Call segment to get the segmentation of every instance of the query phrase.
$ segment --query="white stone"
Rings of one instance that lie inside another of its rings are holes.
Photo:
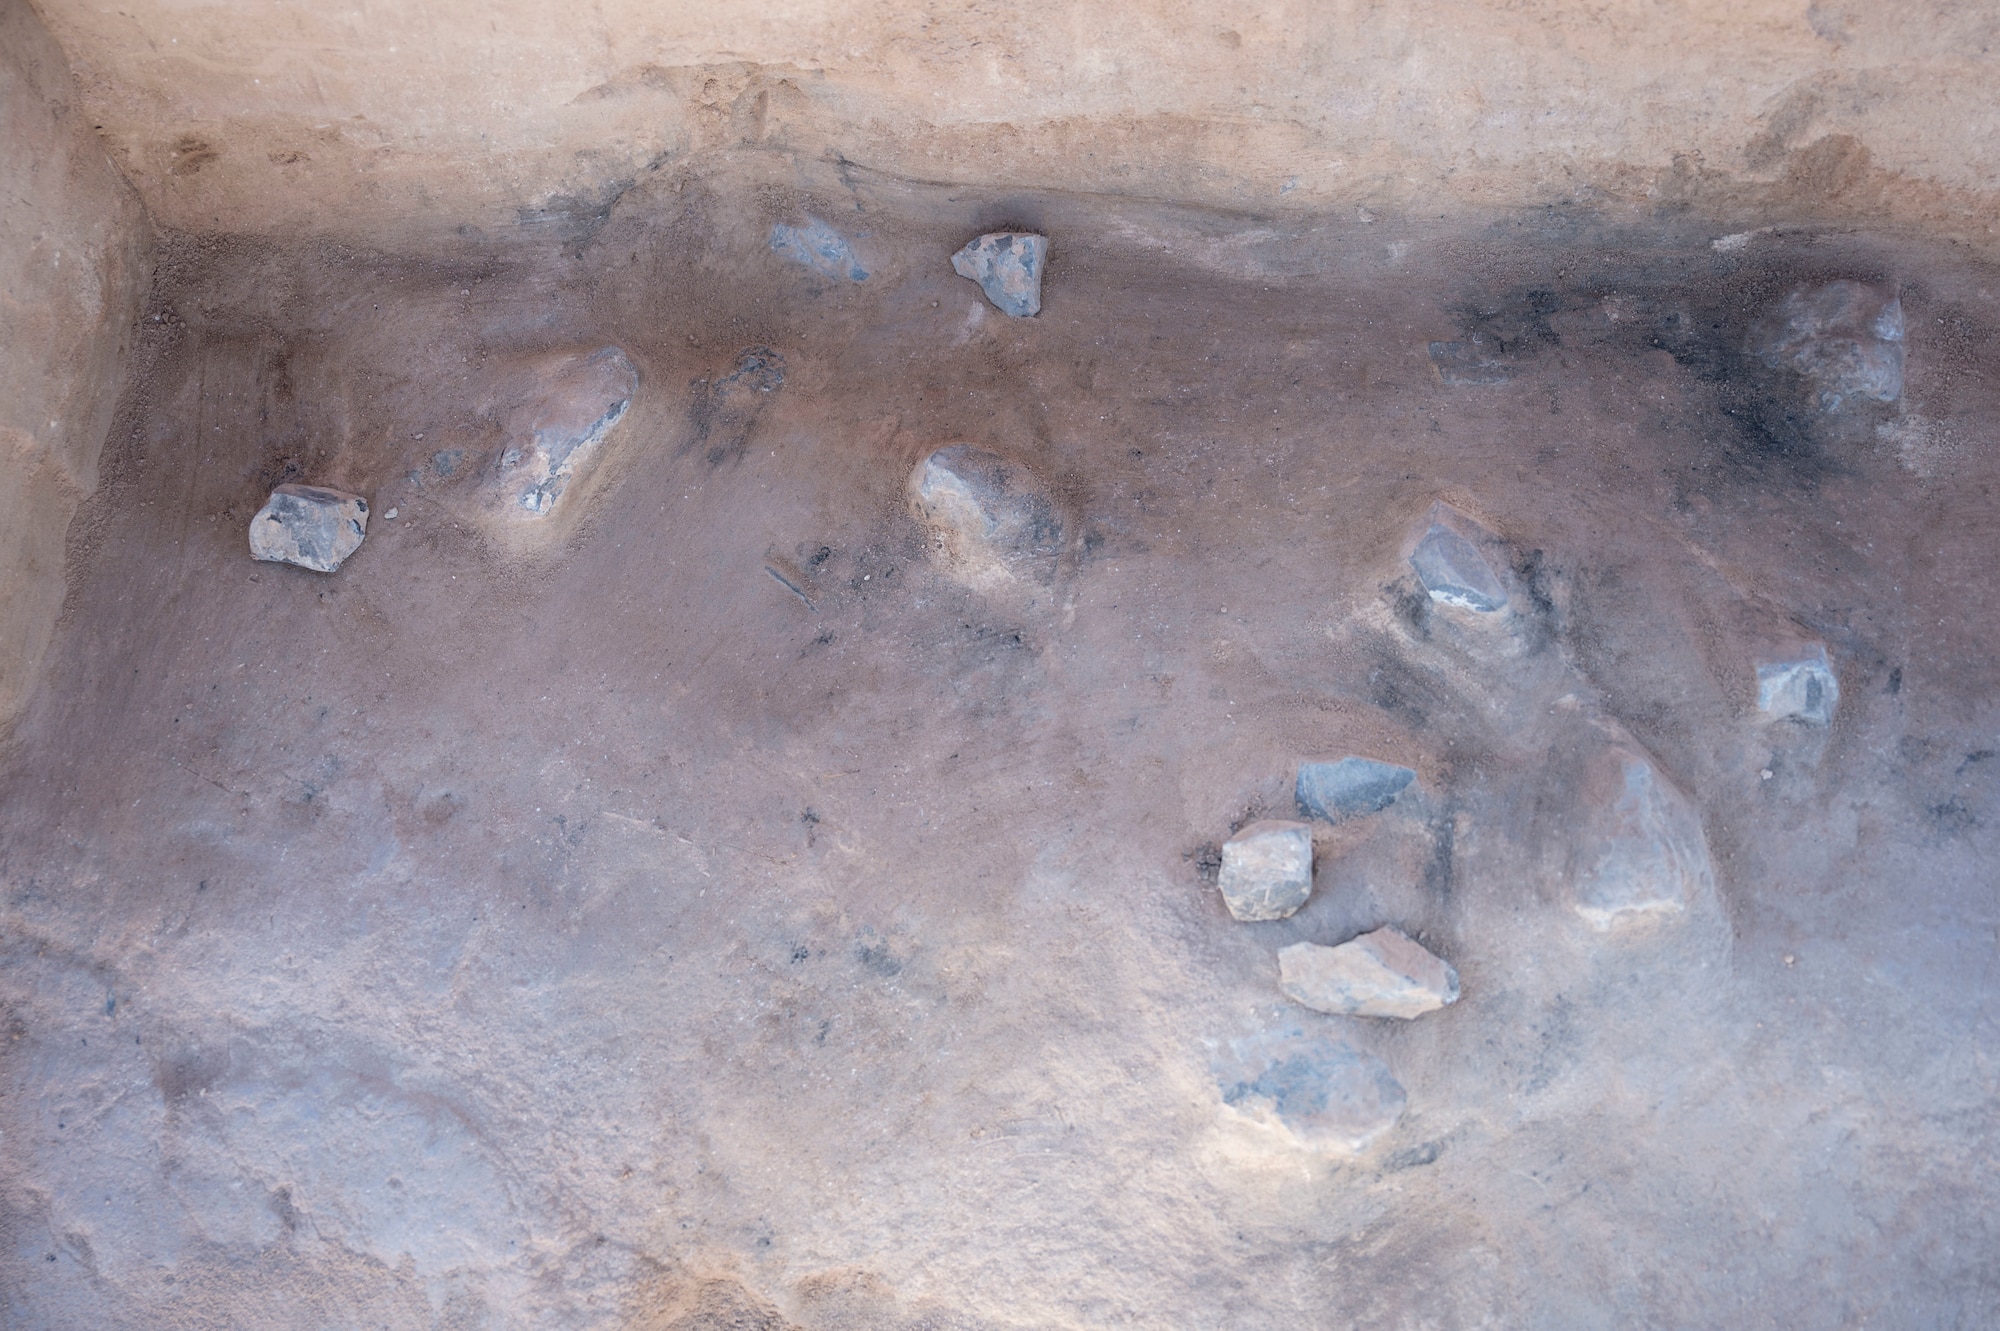
[[[1590,926],[1604,932],[1681,916],[1694,901],[1707,899],[1714,891],[1713,868],[1698,810],[1634,746],[1612,743],[1591,759],[1584,785],[1585,808],[1582,831],[1571,865],[1573,907]]]
[[[1828,725],[1833,718],[1839,698],[1839,686],[1822,646],[1816,645],[1799,658],[1757,666],[1758,708],[1771,720],[1795,719],[1818,725]]]
[[[1455,1002],[1460,992],[1458,976],[1452,967],[1392,927],[1382,928],[1331,948],[1302,941],[1279,951],[1280,986],[1289,998],[1315,1010],[1331,1014],[1411,1019]]]
[[[1888,403],[1901,397],[1905,358],[1905,321],[1899,297],[1893,292],[1846,279],[1795,290],[1753,330],[1749,349],[1769,366],[1794,370],[1818,386],[1820,406],[1829,411],[1837,410],[1848,397]]]
[[[1237,920],[1254,922],[1287,918],[1305,904],[1312,890],[1312,845],[1310,824],[1288,820],[1260,820],[1245,827],[1222,846],[1218,885],[1230,912]]]
[[[605,346],[590,352],[557,356],[538,369],[537,381],[526,386],[525,402],[510,421],[510,441],[499,458],[497,480],[500,508],[512,516],[530,519],[547,518],[571,483],[595,460],[602,443],[625,414],[638,386],[637,371],[620,347]]]
[[[1020,577],[1045,583],[1053,577],[1063,535],[1060,518],[1027,468],[973,445],[955,444],[937,450],[920,463],[911,480],[911,497],[919,517],[930,529],[947,570],[974,587],[989,588]]]
[[[278,486],[250,523],[249,540],[252,556],[260,561],[281,562],[331,574],[363,543],[368,519],[368,503],[362,496],[311,485],[287,484]]]

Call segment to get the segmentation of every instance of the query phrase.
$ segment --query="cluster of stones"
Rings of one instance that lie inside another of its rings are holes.
[[[485,507],[500,518],[533,522],[549,518],[597,459],[607,438],[626,415],[639,386],[638,371],[621,347],[606,346],[548,356],[525,371],[505,424],[507,440],[493,463],[485,490]],[[949,445],[921,463],[911,489],[920,515],[937,533],[946,558],[966,581],[983,588],[1016,578],[1045,581],[1051,576],[1063,526],[1032,474],[990,452],[968,445]],[[289,484],[277,487],[250,525],[252,557],[332,574],[358,549],[367,531],[368,503],[362,496],[322,486]],[[1037,233],[1009,230],[980,235],[952,256],[953,271],[978,283],[990,302],[1012,318],[1038,315],[1049,240]],[[862,283],[870,276],[845,236],[821,219],[773,225],[767,242],[774,255],[835,281]]]
[[[1622,934],[1658,926],[1714,893],[1713,870],[1699,812],[1628,735],[1607,719],[1596,720],[1605,740],[1584,762],[1582,809],[1567,873],[1571,905],[1580,923],[1593,932]],[[1233,918],[1247,923],[1285,919],[1303,908],[1313,892],[1313,821],[1336,824],[1381,814],[1418,783],[1414,769],[1352,754],[1334,761],[1300,763],[1294,785],[1299,820],[1265,819],[1245,826],[1223,845],[1217,887]],[[1389,1068],[1377,1058],[1326,1035],[1309,1039],[1301,1032],[1280,1041],[1222,1084],[1226,1104],[1273,1117],[1298,1139],[1317,1149],[1358,1150],[1397,1122],[1406,1101]],[[1314,1011],[1338,1016],[1412,1020],[1450,1005],[1461,997],[1454,967],[1394,926],[1383,926],[1331,946],[1301,940],[1278,951],[1278,987],[1287,998]],[[1492,629],[1474,636],[1484,652],[1505,639],[1515,603],[1500,540],[1466,514],[1438,502],[1408,552],[1408,564],[1433,606],[1469,629]],[[1797,654],[1757,666],[1758,706],[1768,721],[1823,726],[1832,723],[1839,685],[1821,645]]]

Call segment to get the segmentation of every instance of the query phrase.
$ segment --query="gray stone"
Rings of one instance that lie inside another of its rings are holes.
[[[1457,974],[1452,967],[1394,928],[1386,927],[1331,948],[1302,941],[1279,951],[1281,989],[1296,1002],[1328,1014],[1411,1019],[1455,1002],[1460,993]]]
[[[1009,231],[985,234],[970,242],[952,258],[954,272],[979,283],[989,300],[998,308],[1012,317],[1036,316],[1041,306],[1041,285],[1048,243],[1045,237],[1030,233]]]
[[[638,386],[638,373],[621,348],[607,345],[590,352],[558,356],[542,364],[522,406],[510,421],[511,440],[498,459],[497,480],[500,507],[513,516],[539,520],[552,513],[565,491],[595,459],[601,445],[626,412]]]
[[[1854,281],[1842,280],[1796,290],[1753,329],[1749,349],[1769,366],[1792,370],[1817,384],[1820,407],[1831,412],[1851,397],[1887,403],[1900,398],[1904,379],[1905,321],[1897,294]]]
[[[931,530],[939,554],[952,575],[976,587],[992,587],[1020,577],[1045,582],[1053,577],[1062,539],[1062,522],[1030,471],[992,452],[962,443],[939,448],[920,463],[911,481],[912,498],[919,516]]]
[[[332,573],[363,543],[370,509],[365,498],[341,491],[301,484],[279,485],[250,523],[249,540],[252,556],[260,561],[283,562],[321,572]]]
[[[1795,719],[1816,725],[1828,725],[1832,721],[1839,698],[1838,680],[1829,664],[1823,647],[1816,645],[1797,659],[1758,665],[1758,708],[1772,720]]]
[[[804,266],[830,279],[857,282],[865,281],[869,275],[854,254],[848,241],[841,233],[823,221],[808,217],[802,225],[775,224],[770,231],[769,247],[776,254],[790,262]]]
[[[1225,1071],[1221,1086],[1223,1102],[1252,1120],[1273,1121],[1308,1149],[1336,1153],[1360,1152],[1397,1123],[1407,1106],[1407,1094],[1383,1061],[1343,1042],[1296,1032],[1243,1042],[1235,1052],[1234,1066]]]
[[[1714,895],[1713,868],[1700,817],[1692,803],[1633,745],[1617,742],[1593,756],[1586,769],[1583,791],[1586,807],[1571,871],[1574,908],[1590,926],[1604,932],[1681,916],[1694,902]]]
[[[1474,538],[1486,535],[1478,525],[1441,502],[1433,507],[1427,529],[1410,558],[1411,565],[1433,601],[1481,613],[1494,613],[1504,608],[1509,600],[1505,586]]]
[[[1309,824],[1285,820],[1262,820],[1249,824],[1222,846],[1218,884],[1230,912],[1239,921],[1266,921],[1289,917],[1307,902],[1312,886],[1312,844]]]
[[[1373,813],[1389,806],[1411,785],[1417,775],[1412,769],[1352,755],[1333,762],[1301,762],[1295,779],[1295,798],[1300,811],[1306,816],[1332,822]]]
[[[1463,341],[1435,341],[1428,344],[1429,356],[1440,379],[1449,386],[1492,386],[1510,381],[1515,375],[1515,366],[1496,340],[1484,334],[1475,334]]]

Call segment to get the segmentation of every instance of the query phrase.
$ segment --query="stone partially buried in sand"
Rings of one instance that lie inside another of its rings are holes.
[[[1433,601],[1486,615],[1504,609],[1509,599],[1505,586],[1479,545],[1484,529],[1442,502],[1433,507],[1426,530],[1410,557],[1410,564]]]
[[[1309,898],[1312,887],[1312,844],[1309,824],[1286,820],[1261,820],[1244,828],[1222,846],[1218,886],[1234,919],[1250,922],[1283,919],[1295,913]]]
[[[1592,928],[1605,932],[1673,919],[1714,893],[1713,868],[1698,810],[1634,746],[1612,743],[1591,759],[1585,774],[1583,830],[1572,858],[1573,907]]]
[[[261,561],[288,563],[320,572],[334,573],[364,540],[369,511],[367,501],[360,496],[326,488],[300,484],[279,485],[250,523],[249,542],[253,557]]]
[[[1300,1145],[1312,1150],[1342,1154],[1359,1152],[1396,1124],[1407,1106],[1407,1095],[1386,1064],[1375,1056],[1336,1040],[1301,1035],[1262,1041],[1239,1054],[1240,1067],[1222,1084],[1223,1102],[1243,1117],[1280,1126]]]
[[[948,572],[975,587],[993,587],[1018,577],[1045,582],[1053,577],[1062,534],[1061,521],[1029,469],[991,452],[965,443],[939,448],[920,463],[911,479],[911,497],[920,519],[928,526]]]
[[[959,275],[978,282],[992,304],[1013,318],[1036,316],[1041,306],[1041,285],[1048,242],[1046,237],[1031,233],[1010,231],[985,234],[970,242],[952,258],[953,268]]]
[[[1758,665],[1758,708],[1771,720],[1792,719],[1820,726],[1831,724],[1838,702],[1840,687],[1822,646],[1816,646],[1795,659]]]
[[[594,462],[602,443],[626,412],[638,386],[638,372],[620,347],[606,346],[589,352],[560,355],[541,363],[525,390],[523,403],[510,420],[511,440],[500,455],[495,481],[500,509],[518,518],[543,519],[553,512],[566,490]]]
[[[1455,1002],[1459,996],[1459,978],[1452,967],[1394,928],[1386,927],[1331,948],[1302,941],[1279,951],[1281,989],[1296,1002],[1328,1014],[1411,1019]]]
[[[1301,814],[1334,823],[1380,811],[1395,801],[1415,780],[1416,774],[1412,769],[1357,756],[1348,756],[1334,762],[1301,762],[1295,780],[1295,799]]]
[[[1894,292],[1847,279],[1794,290],[1753,329],[1749,349],[1769,366],[1792,370],[1816,385],[1821,409],[1834,412],[1853,397],[1889,404],[1902,396],[1905,358],[1905,321],[1899,298]]]

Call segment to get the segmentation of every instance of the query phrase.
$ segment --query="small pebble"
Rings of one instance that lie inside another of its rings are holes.
[[[383,515],[385,520],[392,520],[397,518],[399,511],[396,507],[391,507]]]

